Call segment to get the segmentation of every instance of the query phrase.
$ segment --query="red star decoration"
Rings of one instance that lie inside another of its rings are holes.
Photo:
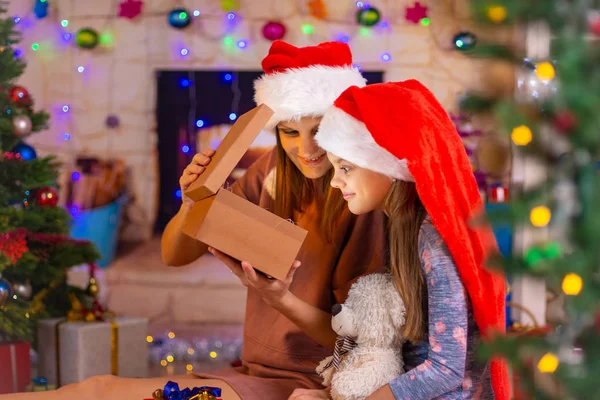
[[[425,7],[420,4],[420,2],[416,2],[414,6],[406,8],[405,19],[415,24],[419,23],[422,18],[427,18],[428,7]]]
[[[119,17],[124,17],[129,19],[133,19],[139,15],[142,11],[143,1],[141,0],[126,0],[120,3],[119,13]]]

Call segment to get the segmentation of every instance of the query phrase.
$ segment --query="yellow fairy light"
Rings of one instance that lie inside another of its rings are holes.
[[[511,133],[511,138],[516,145],[521,146],[525,146],[531,142],[533,138],[532,132],[530,128],[524,125],[522,125],[514,128]]]
[[[542,62],[536,66],[536,70],[535,70],[538,77],[543,80],[548,80],[546,81],[552,80],[555,76],[555,72],[554,68],[550,62]]]
[[[160,362],[161,366],[165,367],[168,364],[166,360],[161,360]]]
[[[174,361],[174,357],[172,355],[168,355],[167,358],[166,358],[169,363],[173,362]]]
[[[171,339],[175,338],[175,333],[173,332],[169,332],[168,335],[169,338]]]
[[[550,222],[551,216],[551,212],[549,208],[545,206],[537,206],[531,210],[530,215],[530,220],[533,226],[538,227],[545,227]]]
[[[192,371],[193,369],[193,365],[191,364],[187,364],[186,366],[186,370],[188,371]]]
[[[574,273],[570,273],[565,276],[562,283],[562,288],[564,293],[568,295],[577,295],[581,292],[583,284],[582,278],[578,275]]]
[[[148,343],[152,343],[153,341],[153,337],[150,335],[149,334],[146,338],[146,340]]]
[[[189,355],[193,355],[195,352],[196,351],[192,348],[188,348],[187,352]]]
[[[487,15],[489,20],[495,23],[500,23],[502,22],[506,19],[507,15],[507,11],[505,7],[501,6],[490,6],[487,10]]]
[[[538,364],[538,368],[540,372],[545,373],[551,373],[555,372],[559,364],[559,360],[557,356],[551,353],[546,353],[540,360]]]
[[[210,357],[214,359],[217,358],[217,353],[215,351],[211,351],[209,354]]]

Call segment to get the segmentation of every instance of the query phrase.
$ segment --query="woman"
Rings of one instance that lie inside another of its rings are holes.
[[[295,263],[286,281],[270,280],[256,275],[252,268],[215,252],[248,288],[242,367],[229,369],[202,376],[205,380],[182,377],[170,377],[182,387],[208,385],[222,387],[224,400],[245,399],[278,400],[287,398],[295,388],[319,388],[321,380],[314,372],[318,362],[330,354],[336,337],[330,325],[331,317],[329,311],[335,302],[343,302],[351,285],[361,274],[377,270],[384,263],[386,247],[383,212],[357,217],[350,215],[339,193],[330,189],[331,164],[314,140],[321,116],[343,90],[353,85],[364,86],[366,81],[352,66],[352,57],[347,45],[340,43],[324,43],[318,46],[298,48],[277,40],[263,62],[264,76],[255,83],[257,104],[266,104],[276,112],[268,125],[277,135],[277,147],[256,162],[231,189],[234,193],[285,218],[290,218],[309,232],[297,258],[302,264]],[[166,383],[167,378],[133,379],[101,376],[45,394],[36,394],[36,399],[47,398],[74,399],[137,398],[150,397],[153,391]],[[181,233],[181,227],[193,203],[184,197],[181,209],[165,229],[162,240],[163,260],[170,265],[184,265],[193,261],[206,251],[206,247]],[[208,151],[194,156],[194,160],[185,170],[180,180],[182,194],[203,171],[213,153]]]
[[[403,333],[408,342],[403,352],[407,372],[370,395],[368,399],[508,399],[508,381],[504,364],[497,360],[487,363],[477,361],[475,355],[481,337],[486,338],[504,330],[504,278],[485,269],[483,265],[485,256],[496,250],[493,234],[488,226],[471,227],[467,221],[483,207],[463,145],[444,109],[424,86],[415,80],[348,88],[325,114],[316,137],[317,143],[327,152],[336,172],[330,184],[341,191],[352,213],[359,215],[382,209],[389,217],[390,265],[395,284],[405,304],[407,318]],[[325,393],[298,391],[291,398],[323,398]]]
[[[276,112],[266,128],[276,131],[277,147],[257,161],[231,189],[234,193],[286,219],[291,219],[309,232],[297,259],[303,265],[294,264],[286,281],[269,280],[256,274],[252,267],[233,260],[220,253],[213,251],[248,288],[242,367],[204,376],[222,379],[232,386],[242,399],[286,399],[295,387],[320,388],[320,380],[314,371],[318,362],[331,353],[336,337],[330,325],[330,309],[335,302],[343,301],[352,282],[362,274],[379,268],[385,259],[384,214],[376,213],[356,218],[349,213],[341,196],[328,185],[333,170],[325,152],[316,145],[314,138],[322,115],[342,91],[353,85],[364,86],[365,80],[353,66],[349,47],[341,43],[324,43],[317,46],[298,48],[277,40],[262,63],[265,74],[255,84],[255,99],[257,104],[266,104]],[[173,265],[185,265],[202,254],[203,245],[183,235],[180,228],[191,203],[185,199],[182,210],[168,225],[163,236],[162,247],[165,263]],[[186,168],[181,179],[182,193],[202,173],[212,153],[195,156],[195,161]]]

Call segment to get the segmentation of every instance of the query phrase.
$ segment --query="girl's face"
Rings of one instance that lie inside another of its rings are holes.
[[[327,155],[334,169],[334,176],[331,182],[331,186],[342,191],[344,199],[347,201],[350,212],[357,215],[364,214],[374,210],[378,210],[383,209],[386,197],[392,185],[392,178],[371,170],[359,167],[332,154],[328,153]]]
[[[321,118],[313,118],[305,117],[297,121],[290,121],[280,122],[277,126],[277,132],[282,146],[288,157],[307,179],[317,179],[322,177],[331,169],[331,164],[325,151],[318,146],[314,139],[314,137],[318,129]]]

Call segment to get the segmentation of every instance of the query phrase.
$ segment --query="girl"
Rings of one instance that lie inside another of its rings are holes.
[[[351,212],[358,215],[381,209],[389,216],[390,265],[396,286],[405,303],[407,320],[403,332],[408,342],[404,350],[406,372],[373,394],[368,399],[508,399],[508,383],[505,366],[496,359],[489,364],[477,361],[475,355],[481,336],[488,338],[496,331],[504,331],[504,278],[483,268],[484,258],[496,248],[493,235],[488,226],[473,228],[467,221],[483,207],[463,145],[444,109],[424,86],[413,79],[403,82],[380,84],[362,88],[352,87],[346,90],[325,114],[316,137],[318,145],[326,151],[336,171],[330,185],[341,190]]]

